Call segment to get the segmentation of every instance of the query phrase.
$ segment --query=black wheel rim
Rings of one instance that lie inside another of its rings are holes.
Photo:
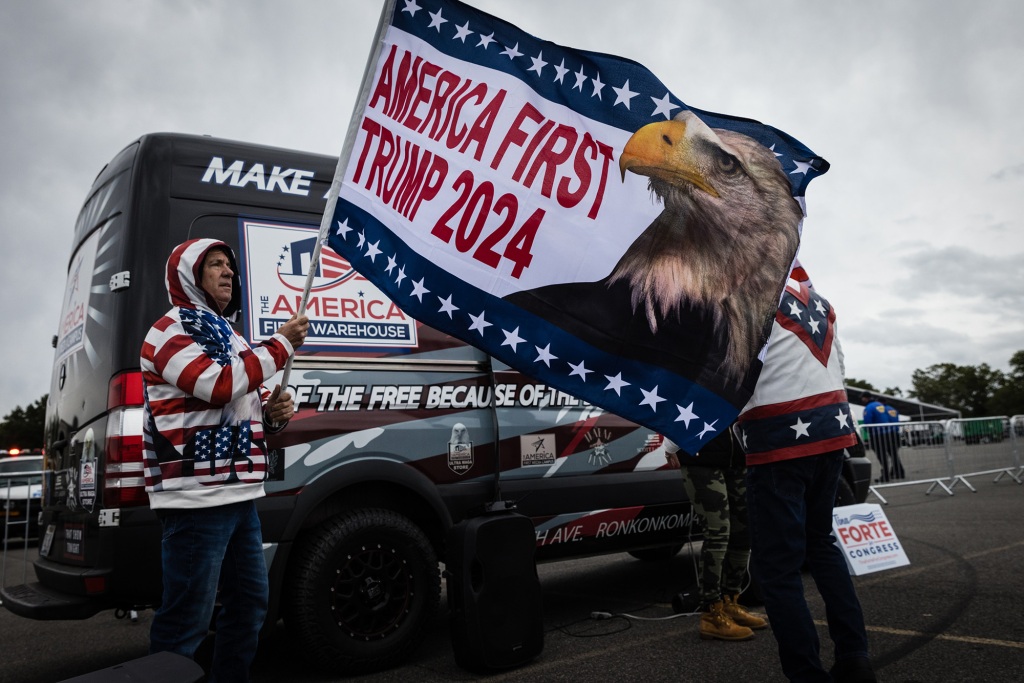
[[[396,548],[377,543],[351,547],[344,555],[331,585],[330,606],[333,617],[339,628],[354,639],[367,641],[380,640],[393,633],[401,627],[410,611],[415,593],[414,576],[407,559]]]

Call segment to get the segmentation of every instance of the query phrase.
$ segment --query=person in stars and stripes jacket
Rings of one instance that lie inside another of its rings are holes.
[[[806,284],[790,279],[782,296],[764,358],[762,370],[749,403],[741,410],[736,426],[746,453],[748,520],[752,544],[751,570],[761,589],[784,673],[793,681],[874,681],[863,615],[843,554],[832,537],[832,513],[846,449],[859,444],[844,387],[843,355],[835,327],[836,315],[829,302]],[[835,661],[829,672],[822,666],[817,630],[805,600],[801,572],[806,563],[825,604],[830,636],[835,644]]]
[[[263,483],[267,476],[265,431],[281,430],[293,414],[292,398],[277,386],[271,393],[262,386],[279,371],[304,340],[309,322],[305,316],[289,319],[272,337],[253,348],[229,326],[240,306],[240,281],[234,255],[226,243],[210,239],[196,239],[175,247],[167,263],[166,284],[172,308],[150,328],[140,352],[144,387],[144,451],[146,490],[163,528],[162,543],[163,596],[151,626],[151,653],[169,651],[192,657],[209,630],[219,592],[222,608],[218,614],[210,681],[246,681],[270,597],[255,499],[264,495]]]

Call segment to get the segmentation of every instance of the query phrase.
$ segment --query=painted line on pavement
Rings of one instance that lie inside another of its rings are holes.
[[[934,639],[963,643],[1024,649],[1024,642],[1011,641],[967,636],[960,636],[945,634],[934,634],[917,631],[877,626],[866,626],[867,631],[893,635],[913,637],[926,637]],[[828,623],[824,620],[815,620],[815,624],[826,627]]]

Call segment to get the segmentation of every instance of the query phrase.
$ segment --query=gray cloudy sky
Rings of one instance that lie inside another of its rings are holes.
[[[690,106],[763,120],[797,137],[833,164],[829,173],[810,184],[801,258],[818,288],[836,306],[849,376],[907,390],[913,370],[942,362],[1007,368],[1010,355],[1024,347],[1024,58],[1024,5],[1018,0],[858,0],[849,3],[812,0],[645,0],[640,4],[602,0],[475,0],[473,4],[549,41],[628,57],[644,64]],[[0,417],[46,394],[74,220],[95,175],[116,152],[140,134],[158,131],[196,133],[338,155],[381,9],[374,0],[280,2],[241,0],[173,2],[169,0],[7,1],[0,3],[0,128],[3,138],[0,190],[4,267],[0,269],[4,334],[0,335]]]

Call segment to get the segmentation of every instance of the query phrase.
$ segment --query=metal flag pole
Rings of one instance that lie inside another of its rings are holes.
[[[339,160],[327,197],[327,203],[321,221],[318,237],[311,258],[302,296],[297,314],[301,316],[305,314],[314,276],[318,269],[322,247],[327,242],[328,234],[335,211],[344,175],[358,131],[361,120],[360,115],[369,99],[372,77],[381,52],[385,33],[394,9],[396,0],[385,0],[379,21],[373,47],[364,70],[361,88],[354,107]],[[288,388],[294,354],[286,362],[280,384],[283,392]]]

